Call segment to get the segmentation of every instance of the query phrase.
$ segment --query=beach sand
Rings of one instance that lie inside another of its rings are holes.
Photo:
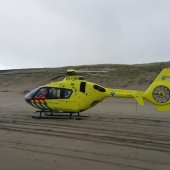
[[[81,120],[74,120],[75,115],[72,119],[68,119],[69,116],[55,116],[54,118],[43,116],[43,119],[36,119],[31,116],[36,116],[35,109],[29,105],[24,100],[24,94],[18,91],[0,92],[0,170],[66,170],[132,170],[170,170],[170,112],[157,112],[153,106],[146,102],[144,107],[136,106],[136,102],[132,100],[108,98],[94,108],[81,113]]]

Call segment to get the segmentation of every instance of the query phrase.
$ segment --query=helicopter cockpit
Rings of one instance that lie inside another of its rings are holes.
[[[30,103],[30,100],[38,100],[53,99],[66,99],[70,98],[71,94],[72,94],[72,90],[64,88],[60,88],[52,87],[43,86],[38,88],[37,88],[29,93],[25,96],[25,101],[29,103]]]

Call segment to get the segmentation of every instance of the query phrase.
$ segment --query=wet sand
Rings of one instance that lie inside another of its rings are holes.
[[[80,113],[83,115],[82,120],[66,119],[66,117],[57,116],[52,119],[44,116],[42,119],[35,119],[31,117],[37,114],[34,109],[23,101],[24,95],[19,92],[0,92],[1,97],[0,102],[0,169],[5,170],[52,170],[56,169],[61,170],[96,170],[114,170],[170,170],[170,112],[160,112],[155,111],[154,107],[148,103],[143,107],[137,106],[133,100],[117,99],[108,99],[104,101],[97,106],[85,112]]]

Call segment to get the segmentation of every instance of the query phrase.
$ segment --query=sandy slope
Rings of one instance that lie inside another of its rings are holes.
[[[32,107],[26,104],[21,93],[13,92],[0,92],[0,107],[0,169],[5,170],[51,170],[55,169],[64,170],[96,170],[94,169],[101,170],[131,170],[135,169],[144,170],[170,170],[170,112],[159,113],[155,111],[153,107],[147,103],[146,103],[145,107],[137,107],[133,100],[108,99],[97,106],[81,114],[90,117],[85,117],[81,120],[71,120],[60,117],[55,117],[55,119],[34,119],[31,117],[34,111]]]

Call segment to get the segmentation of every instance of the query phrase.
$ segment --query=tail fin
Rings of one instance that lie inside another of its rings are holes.
[[[166,68],[162,70],[154,81],[145,92],[143,95],[143,98],[148,101],[154,104],[157,110],[160,111],[165,111],[170,109],[170,68]]]

